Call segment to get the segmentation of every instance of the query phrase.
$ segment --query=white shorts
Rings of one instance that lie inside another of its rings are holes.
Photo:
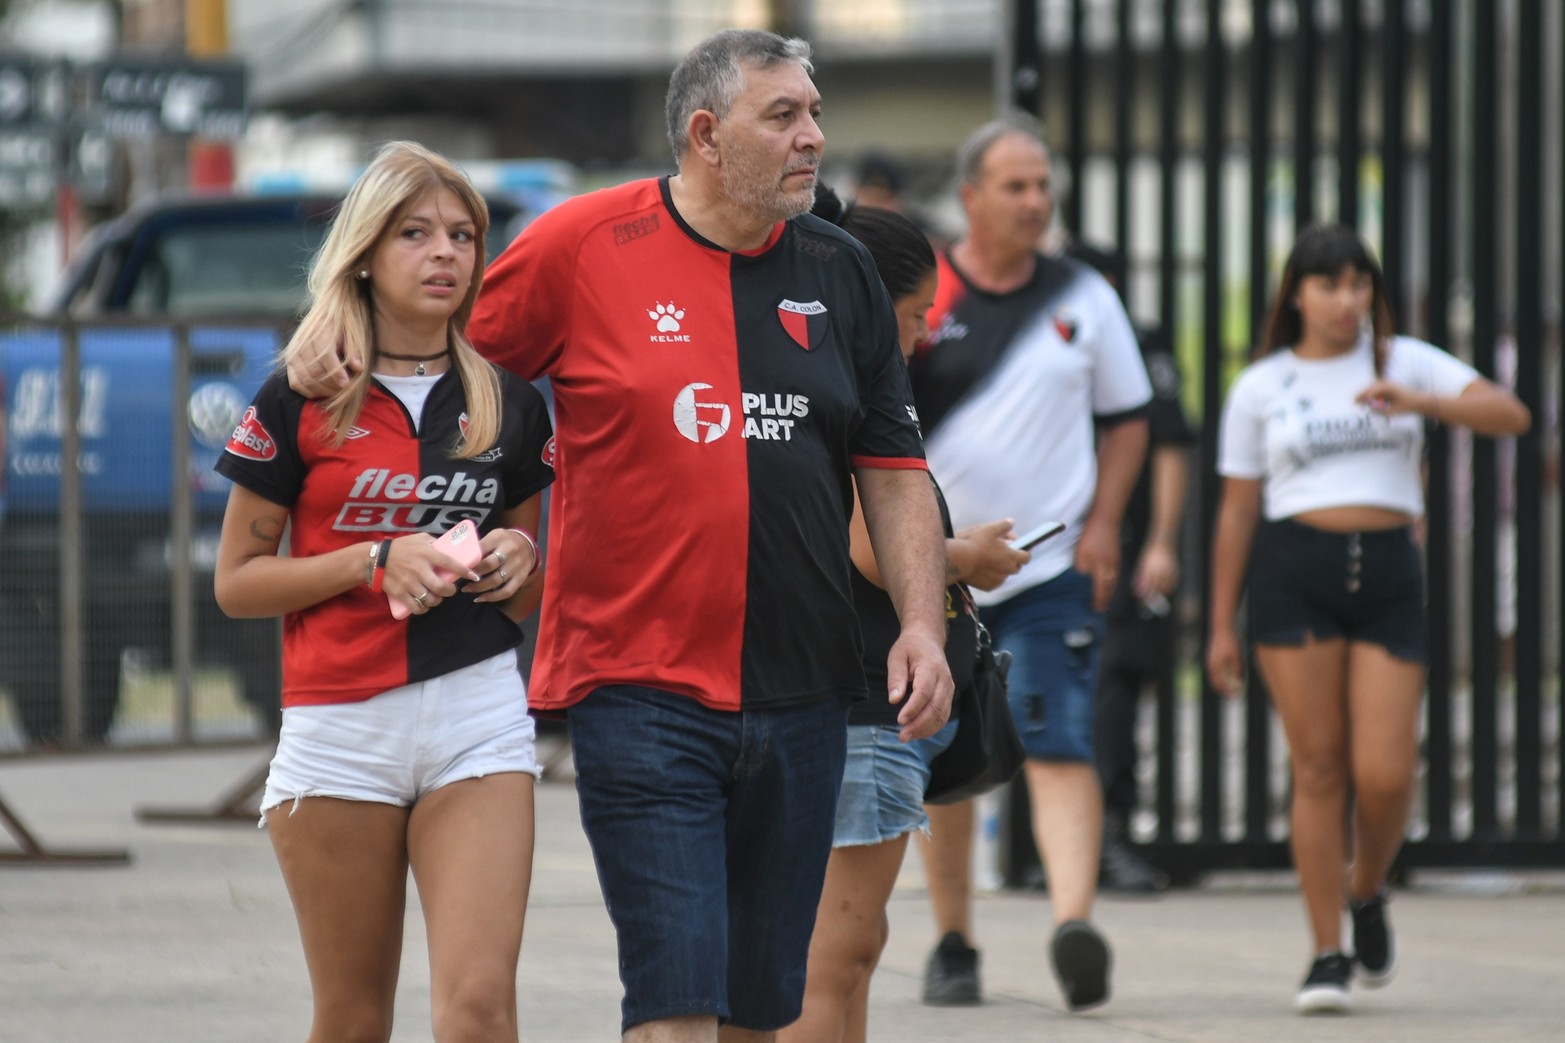
[[[534,722],[527,712],[527,701],[514,650],[430,680],[394,689],[360,702],[285,708],[281,730],[261,804],[261,826],[267,810],[311,795],[409,806],[425,794],[455,781],[508,772],[542,773],[536,757]]]

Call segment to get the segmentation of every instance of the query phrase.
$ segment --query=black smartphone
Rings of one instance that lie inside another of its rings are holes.
[[[1067,527],[1063,522],[1051,520],[1043,523],[1037,527],[1019,536],[1014,544],[1017,549],[1029,550],[1040,543],[1065,531]]]

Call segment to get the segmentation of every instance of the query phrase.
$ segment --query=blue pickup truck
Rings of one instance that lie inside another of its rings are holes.
[[[103,742],[116,714],[124,651],[167,662],[171,647],[170,506],[176,489],[189,489],[194,518],[189,560],[195,575],[195,640],[197,660],[233,669],[244,697],[270,726],[276,726],[280,685],[276,620],[229,620],[215,607],[210,580],[228,484],[211,469],[251,396],[269,371],[302,299],[304,273],[335,209],[336,197],[299,194],[291,196],[164,198],[139,207],[95,233],[68,274],[50,320],[0,329],[0,376],[4,389],[5,468],[0,504],[0,685],[11,693],[23,731],[35,743],[57,742],[61,735],[60,471],[62,454],[61,349],[65,321],[79,330],[79,465],[82,495],[83,742]],[[505,246],[527,214],[525,208],[506,198],[491,198],[491,257]],[[173,401],[177,358],[174,321],[189,324],[189,397]],[[174,438],[185,439],[190,454],[187,474],[173,474]]]

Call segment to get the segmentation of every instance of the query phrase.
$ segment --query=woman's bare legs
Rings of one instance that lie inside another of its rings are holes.
[[[878,844],[842,847],[832,850],[810,946],[803,1012],[800,1019],[777,1034],[780,1043],[864,1043],[870,980],[890,932],[885,910],[905,854],[907,834]]]
[[[1348,737],[1348,643],[1340,638],[1321,641],[1310,639],[1301,647],[1257,646],[1256,657],[1287,737],[1293,774],[1290,844],[1316,952],[1342,951],[1341,925],[1345,899],[1346,840],[1344,826],[1350,767]]]
[[[534,777],[526,772],[508,772],[454,782],[423,797],[414,808],[408,827],[409,859],[418,887],[429,939],[434,1037],[438,1043],[487,1043],[518,1038],[516,974],[529,889],[534,841]]]
[[[307,797],[280,805],[267,813],[268,830],[296,913],[312,987],[314,1014],[308,1043],[381,1043],[390,1038],[405,915],[408,809],[387,804],[322,797]]]
[[[1412,800],[1418,748],[1418,729],[1425,675],[1422,665],[1396,658],[1380,646],[1354,642],[1349,649],[1348,694],[1353,791],[1353,853],[1349,883],[1351,896],[1360,901],[1371,897],[1384,886],[1388,872],[1402,844]]]

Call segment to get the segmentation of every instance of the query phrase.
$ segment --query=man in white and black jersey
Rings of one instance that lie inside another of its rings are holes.
[[[1020,532],[1054,518],[1067,524],[1066,535],[1033,548],[1031,562],[994,591],[977,594],[983,620],[1013,659],[1010,680],[1011,707],[1026,748],[1034,833],[1047,873],[1056,924],[1050,956],[1071,1010],[1093,1007],[1109,998],[1109,945],[1089,922],[1097,885],[1103,811],[1101,790],[1094,770],[1093,722],[1101,613],[1119,577],[1121,517],[1145,457],[1150,386],[1133,330],[1115,291],[1100,275],[1082,263],[1036,252],[1053,212],[1049,157],[1036,123],[1020,114],[979,127],[958,152],[960,191],[969,231],[941,256],[940,290],[929,322],[934,334],[912,362],[915,400],[924,426],[930,468],[940,475],[957,528],[991,517],[1014,517]],[[970,944],[968,867],[972,832],[971,806],[932,809],[933,840],[925,853],[941,943],[930,959],[925,1001],[950,1004],[978,1002],[977,954]]]

